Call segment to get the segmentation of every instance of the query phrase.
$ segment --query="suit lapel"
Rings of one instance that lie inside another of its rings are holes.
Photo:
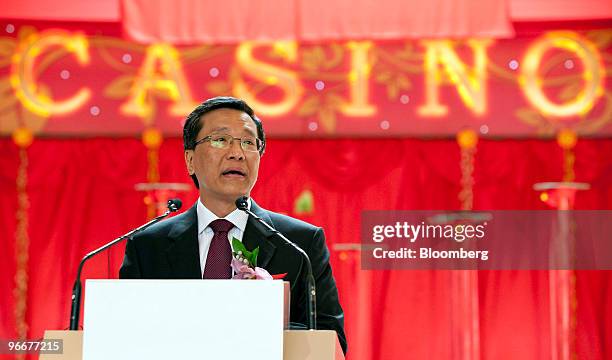
[[[257,261],[257,266],[263,268],[267,266],[272,258],[276,250],[275,245],[268,239],[275,234],[264,228],[256,219],[251,216],[249,216],[242,241],[246,248],[250,251],[259,246],[259,253]],[[269,216],[266,211],[262,209],[251,199],[251,211],[262,219],[271,226],[274,226]]]
[[[189,210],[182,214],[177,216],[176,222],[168,234],[170,244],[166,250],[168,260],[174,278],[183,279],[198,279],[202,277],[202,271],[200,267],[199,250],[197,228],[197,215],[196,206],[194,205]]]

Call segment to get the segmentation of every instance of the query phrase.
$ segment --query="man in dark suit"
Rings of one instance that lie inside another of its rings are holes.
[[[206,101],[200,105],[187,117],[183,131],[186,167],[200,193],[200,197],[193,207],[181,214],[152,226],[128,241],[124,260],[120,270],[120,278],[171,279],[226,279],[232,277],[230,238],[238,238],[249,251],[259,246],[257,266],[265,269],[271,274],[286,274],[283,279],[291,283],[291,322],[307,324],[306,273],[303,259],[291,246],[286,244],[243,211],[236,209],[235,200],[242,195],[248,196],[257,179],[260,159],[265,149],[265,134],[261,123],[252,110],[244,101],[229,97],[217,97]],[[262,209],[251,198],[249,202],[250,210],[302,248],[310,257],[316,282],[317,328],[336,330],[342,348],[346,353],[346,341],[344,331],[344,315],[338,300],[338,294],[329,261],[329,254],[322,229],[296,219]]]

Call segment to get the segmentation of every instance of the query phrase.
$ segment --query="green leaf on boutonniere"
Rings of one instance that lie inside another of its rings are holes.
[[[239,251],[243,258],[247,259],[250,267],[255,268],[257,265],[257,258],[259,251],[259,247],[255,248],[252,252],[247,250],[243,243],[239,240],[235,238],[232,238],[232,248],[233,256],[236,257]]]
[[[257,259],[259,251],[259,247],[256,247],[253,251],[251,255],[251,259],[249,259],[249,260],[253,267],[254,269],[257,265]]]
[[[232,241],[232,246],[234,255],[240,251],[243,255],[247,253],[248,251],[241,241],[236,238],[233,238]]]

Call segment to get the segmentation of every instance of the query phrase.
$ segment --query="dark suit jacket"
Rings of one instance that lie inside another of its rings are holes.
[[[154,225],[128,240],[124,260],[120,270],[120,278],[157,279],[201,279],[201,274],[197,231],[198,227],[196,205],[185,212]],[[310,258],[316,283],[317,321],[317,328],[335,330],[345,353],[347,345],[344,330],[344,314],[338,300],[338,293],[329,262],[329,254],[322,229],[296,219],[262,209],[252,200],[251,211],[275,228],[305,251]],[[259,246],[258,265],[272,274],[288,273],[284,280],[291,282],[291,305],[290,318],[291,322],[307,324],[307,302],[305,292],[306,271],[303,258],[290,246],[249,216],[242,241],[249,251]]]

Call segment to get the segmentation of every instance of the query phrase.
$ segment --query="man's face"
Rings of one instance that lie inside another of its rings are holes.
[[[259,152],[250,152],[242,150],[239,140],[234,140],[228,149],[215,148],[207,141],[199,144],[192,150],[185,150],[185,160],[189,174],[195,174],[198,179],[202,201],[220,201],[233,203],[240,196],[249,195],[257,179],[260,159]],[[245,113],[238,110],[221,108],[205,114],[200,119],[203,125],[195,140],[198,140],[213,134],[227,134],[236,138],[249,137],[257,138],[257,130],[254,121]]]

